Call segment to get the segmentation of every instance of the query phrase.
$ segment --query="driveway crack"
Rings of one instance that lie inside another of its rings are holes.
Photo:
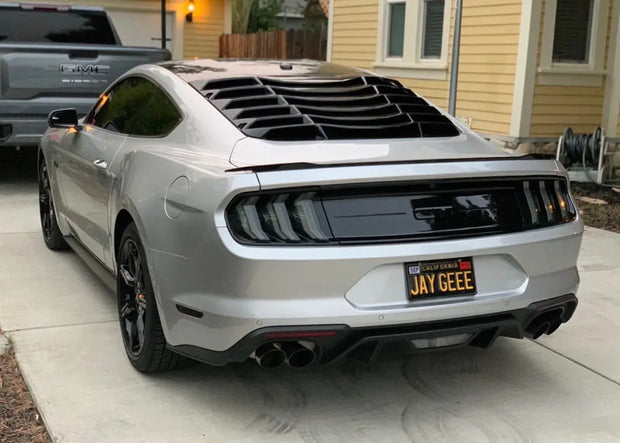
[[[36,327],[35,326],[31,327],[12,329],[2,330],[7,333],[12,333],[25,331],[36,330],[41,330],[59,328],[67,327],[80,326],[99,324],[118,322],[117,318],[112,320],[105,320],[86,322],[65,324],[44,326]]]
[[[620,386],[620,382],[611,378],[608,376],[580,362],[558,351],[557,351],[550,347],[539,342],[531,340],[536,344],[566,359],[599,376],[613,383],[618,386]]]

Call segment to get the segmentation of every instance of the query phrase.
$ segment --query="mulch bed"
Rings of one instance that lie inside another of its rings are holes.
[[[0,356],[0,443],[52,443],[50,438],[33,403],[30,393],[21,375],[12,350],[8,350],[5,354]]]
[[[616,188],[602,187],[595,184],[585,183],[571,182],[571,189],[578,208],[586,225],[615,232],[620,234],[620,186]],[[604,201],[607,204],[599,204]]]

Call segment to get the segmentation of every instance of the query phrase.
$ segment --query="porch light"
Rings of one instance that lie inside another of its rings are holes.
[[[187,7],[187,12],[185,18],[187,23],[188,22],[192,22],[193,20],[193,14],[195,7],[194,0],[189,0]]]

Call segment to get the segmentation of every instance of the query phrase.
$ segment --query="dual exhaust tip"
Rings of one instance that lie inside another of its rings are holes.
[[[312,364],[315,360],[316,356],[314,343],[299,341],[286,341],[288,342],[276,343],[274,342],[261,345],[249,356],[254,359],[260,367],[269,369],[278,367],[284,363],[288,364],[291,368],[303,368]]]
[[[558,329],[564,321],[563,319],[564,313],[564,307],[555,308],[545,312],[534,318],[527,327],[526,331],[531,335],[533,339],[538,339],[544,334],[550,335]]]

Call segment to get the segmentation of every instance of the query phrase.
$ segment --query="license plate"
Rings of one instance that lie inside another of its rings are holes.
[[[422,298],[430,297],[475,295],[477,291],[476,288],[473,260],[471,257],[463,258],[405,263],[405,269],[408,299],[412,301]]]

